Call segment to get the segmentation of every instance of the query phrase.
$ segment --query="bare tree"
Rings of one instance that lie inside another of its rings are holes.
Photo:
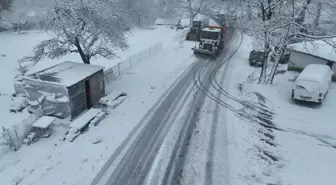
[[[124,29],[128,24],[128,17],[122,5],[116,1],[98,0],[59,0],[54,2],[54,3],[47,13],[46,22],[49,23],[48,28],[55,36],[53,38],[43,41],[35,47],[33,56],[23,58],[20,62],[29,61],[37,62],[46,57],[53,59],[62,57],[70,53],[78,53],[85,64],[90,64],[90,60],[94,57],[100,56],[106,58],[110,58],[117,57],[116,51],[127,48],[126,38]]]
[[[319,0],[317,5],[317,9],[314,21],[314,26],[315,28],[319,26],[319,23],[321,15],[322,7],[322,0]]]
[[[209,0],[173,0],[175,1],[171,1],[169,5],[168,6],[172,7],[170,8],[176,11],[174,12],[179,12],[180,15],[186,14],[190,20],[190,26],[191,26],[194,19],[202,10],[206,4],[207,2],[208,4]]]
[[[259,83],[272,83],[278,67],[281,58],[284,54],[287,47],[290,43],[301,41],[311,41],[321,39],[329,40],[336,35],[329,32],[322,32],[321,28],[317,28],[309,24],[305,23],[305,17],[308,6],[311,2],[306,0],[304,0],[304,4],[297,3],[295,0],[244,0],[245,3],[251,3],[253,9],[259,10],[259,16],[254,17],[253,25],[251,29],[252,32],[257,41],[259,41],[264,51],[263,65],[260,74]],[[266,70],[268,69],[267,64],[273,58],[274,65],[268,74]]]
[[[84,63],[90,63],[91,58],[99,55],[108,58],[115,56],[113,50],[122,49],[126,47],[124,34],[122,30],[126,22],[123,16],[123,13],[118,5],[109,3],[105,1],[96,0],[91,2],[78,0],[74,1],[69,1],[63,0],[54,4],[52,8],[48,12],[46,21],[50,23],[48,28],[57,36],[55,38],[41,42],[34,50],[34,57],[27,57],[23,60],[32,60],[36,62],[45,57],[54,58],[58,58],[70,53],[79,53]]]
[[[123,2],[125,5],[126,9],[130,16],[133,21],[140,27],[142,26],[143,19],[148,18],[149,18],[154,10],[155,6],[155,1],[151,0],[123,0]]]
[[[0,0],[0,19],[1,21],[3,12],[8,11],[11,9],[12,5],[12,0]]]

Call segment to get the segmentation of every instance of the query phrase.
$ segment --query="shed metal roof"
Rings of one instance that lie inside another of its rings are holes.
[[[56,65],[40,71],[29,75],[30,78],[38,79],[42,81],[55,83],[69,87],[79,82],[96,73],[104,68],[103,66],[94,65],[67,61]]]

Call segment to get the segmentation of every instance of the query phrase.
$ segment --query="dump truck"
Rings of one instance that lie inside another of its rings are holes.
[[[201,30],[205,27],[209,25],[209,20],[208,18],[204,18],[200,20],[194,20],[192,23],[192,25],[189,31],[186,36],[186,40],[197,41],[201,40],[200,39],[200,36]]]
[[[209,26],[202,29],[200,35],[200,41],[198,46],[198,48],[196,44],[194,48],[191,49],[193,50],[195,55],[200,55],[198,54],[210,56],[214,58],[216,58],[224,47],[224,34],[226,30],[226,26]]]

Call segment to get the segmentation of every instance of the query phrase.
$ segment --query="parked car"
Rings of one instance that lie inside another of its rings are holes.
[[[297,77],[293,85],[292,92],[292,96],[291,96],[293,100],[301,100],[305,101],[314,102],[321,104],[322,102],[325,98],[330,86],[333,73],[329,66],[321,64],[308,64],[304,69]]]
[[[249,63],[251,66],[258,67],[262,67],[264,58],[264,51],[251,50],[249,58]],[[279,62],[281,64],[287,64],[289,62],[290,54],[290,53],[286,51],[280,59]],[[273,54],[271,57],[271,61],[275,61],[275,57]]]
[[[249,59],[249,63],[251,66],[258,67],[262,67],[264,58],[264,51],[259,51],[253,50],[250,52]]]
[[[282,57],[280,58],[279,63],[282,64],[287,64],[289,61],[290,55],[289,51],[288,53],[284,53]]]

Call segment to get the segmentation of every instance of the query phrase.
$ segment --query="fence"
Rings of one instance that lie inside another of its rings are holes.
[[[160,52],[162,51],[162,42],[160,42],[138,53],[131,56],[127,59],[108,69],[104,71],[104,78],[105,84],[108,84],[114,81],[124,73],[134,67],[141,62],[154,56]]]

